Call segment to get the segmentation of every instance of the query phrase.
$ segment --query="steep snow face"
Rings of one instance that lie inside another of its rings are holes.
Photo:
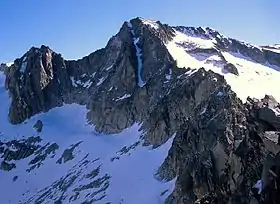
[[[186,31],[182,32],[176,31],[176,35],[174,40],[176,40],[179,45],[181,44],[185,49],[189,51],[194,49],[197,48],[205,48],[203,49],[212,48],[215,44],[216,40],[211,38],[210,35],[207,39],[205,36],[194,35],[196,34],[190,33],[192,34],[188,33],[191,31]]]
[[[203,63],[198,60],[194,57],[187,53],[185,49],[190,50],[183,44],[188,44],[193,37],[190,37],[180,32],[176,31],[176,35],[175,36],[171,42],[167,43],[167,48],[174,59],[175,60],[177,61],[177,65],[180,67],[186,67],[197,68],[202,67]],[[201,43],[198,44],[192,43],[191,44],[189,47],[201,46],[208,47],[213,45],[206,40],[199,39],[197,40]]]
[[[211,70],[224,76],[227,81],[231,86],[241,100],[245,102],[248,96],[260,99],[264,97],[266,94],[274,96],[276,100],[280,101],[280,93],[277,88],[280,80],[280,67],[268,64],[260,64],[247,57],[245,57],[239,53],[232,53],[219,51],[215,46],[215,39],[196,36],[187,32],[183,32],[175,31],[176,35],[173,40],[167,43],[166,46],[172,56],[177,62],[178,67],[185,68],[189,67],[195,69],[203,67],[207,70]],[[239,74],[238,76],[227,71],[224,66],[228,63],[233,64],[237,69]],[[198,52],[193,52],[196,48],[200,48]],[[210,52],[206,50],[212,49],[213,51]]]
[[[8,121],[8,110],[10,103],[9,97],[4,87],[5,76],[0,71],[0,140],[4,143],[1,147],[17,152],[17,145],[8,146],[12,140],[19,142],[29,140],[31,136],[35,137],[39,136],[42,140],[34,141],[33,148],[37,148],[33,154],[21,159],[13,159],[7,162],[12,163],[16,166],[9,171],[0,170],[0,181],[1,203],[53,203],[61,199],[63,203],[75,203],[79,204],[84,202],[107,203],[163,203],[167,196],[173,191],[175,180],[169,182],[159,181],[155,177],[158,168],[167,156],[173,137],[163,145],[156,149],[142,146],[140,124],[135,124],[131,127],[124,130],[120,134],[107,135],[95,132],[93,126],[89,125],[86,119],[87,109],[83,106],[73,104],[53,109],[49,112],[37,115],[22,124],[12,126]],[[42,132],[38,132],[32,127],[38,120],[42,121],[43,126]],[[0,163],[3,163],[3,156],[0,151]]]
[[[277,101],[280,101],[280,93],[277,87],[279,83],[280,79],[280,67],[273,66],[268,64],[264,65],[256,63],[250,59],[245,57],[238,53],[225,53],[224,51],[223,55],[226,59],[228,61],[234,64],[237,68],[240,74],[239,76],[234,75],[230,74],[224,74],[227,81],[242,100],[245,101],[248,96],[254,97],[259,99],[264,97],[265,94],[274,96]]]

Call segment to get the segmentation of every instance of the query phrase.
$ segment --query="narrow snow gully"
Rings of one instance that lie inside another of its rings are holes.
[[[139,37],[136,37],[135,33],[133,29],[133,27],[131,23],[132,22],[127,22],[127,24],[130,29],[131,33],[133,37],[133,42],[136,49],[136,53],[138,64],[137,75],[138,73],[138,85],[139,87],[143,87],[145,84],[144,80],[143,82],[141,75],[143,62],[142,64],[142,51],[140,47],[138,45],[139,41]]]

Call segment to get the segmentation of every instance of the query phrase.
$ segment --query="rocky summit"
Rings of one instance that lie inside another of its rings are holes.
[[[67,60],[47,46],[43,45],[39,48],[33,47],[11,64],[1,64],[0,71],[0,203],[51,203],[150,204],[160,203],[173,204],[199,204],[208,203],[227,204],[280,203],[280,103],[280,93],[278,89],[280,78],[280,54],[278,45],[256,46],[227,37],[212,28],[177,26],[169,26],[158,21],[136,18],[123,23],[118,33],[110,39],[105,47],[77,60]]]

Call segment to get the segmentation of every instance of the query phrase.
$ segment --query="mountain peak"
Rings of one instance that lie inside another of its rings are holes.
[[[280,123],[279,108],[280,95],[277,84],[280,80],[280,54],[224,36],[214,29],[201,27],[171,26],[155,21],[137,17],[123,24],[119,32],[110,39],[105,47],[77,60],[66,60],[47,46],[33,47],[20,58],[10,67],[0,65],[0,186],[3,203],[151,203],[217,203],[217,199],[223,203],[252,203],[252,185],[261,183],[260,172],[266,164],[266,157],[275,159],[277,165],[280,161],[276,155],[280,153],[279,138]],[[278,49],[276,44],[268,49]],[[264,189],[264,197],[269,197]]]
[[[45,53],[51,53],[55,52],[48,46],[46,45],[42,45],[39,47],[32,47],[28,50],[27,54],[36,53],[42,53],[40,54]]]
[[[157,29],[159,26],[160,22],[158,21],[148,19],[140,18],[139,18],[142,22],[143,24],[151,26],[153,28]]]
[[[161,24],[161,22],[159,21],[148,19],[141,17],[138,17],[131,19],[127,22],[129,22],[136,25],[144,25],[154,29],[156,29],[160,28]]]

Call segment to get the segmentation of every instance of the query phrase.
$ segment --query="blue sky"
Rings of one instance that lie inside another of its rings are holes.
[[[39,46],[43,44],[47,45],[57,52],[61,53],[67,59],[76,59],[86,55],[97,49],[105,46],[108,40],[112,35],[116,34],[124,21],[138,16],[146,18],[158,20],[173,25],[208,26],[213,28],[228,36],[249,42],[255,44],[269,44],[280,43],[280,25],[279,21],[280,17],[280,0],[274,0],[174,0],[143,0],[139,1],[123,0],[52,0],[45,1],[37,0],[0,0],[0,62],[7,62],[12,61],[16,58],[21,56],[32,46]]]

